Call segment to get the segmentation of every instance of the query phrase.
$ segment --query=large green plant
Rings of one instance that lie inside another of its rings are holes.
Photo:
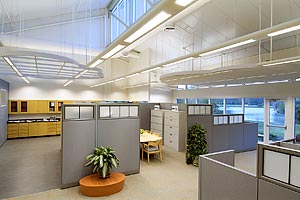
[[[93,172],[93,173],[97,172],[99,174],[99,178],[104,178],[102,179],[109,177],[111,170],[112,166],[113,167],[117,168],[119,165],[119,160],[115,154],[114,155],[115,151],[112,148],[108,147],[101,147],[103,146],[96,148],[95,149],[94,153],[87,156],[86,158],[89,162],[84,165],[87,166],[94,165]]]
[[[200,124],[195,123],[188,131],[187,138],[187,145],[186,158],[186,162],[187,164],[191,164],[198,165],[198,161],[199,155],[202,155],[208,153],[207,149],[208,145],[206,138],[206,129]]]

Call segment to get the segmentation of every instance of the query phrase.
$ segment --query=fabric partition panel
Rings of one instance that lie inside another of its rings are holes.
[[[112,148],[116,151],[116,154],[120,161],[120,165],[117,169],[113,169],[114,171],[121,172],[127,175],[137,173],[139,173],[140,169],[140,120],[139,116],[140,112],[132,114],[131,111],[135,109],[139,109],[139,105],[133,104],[108,104],[106,105],[98,105],[97,108],[100,113],[97,122],[97,146],[108,146]],[[108,107],[109,110],[116,109],[118,106],[121,111],[123,107],[128,107],[129,111],[128,116],[122,116],[116,117],[116,115],[110,115],[107,117],[102,117],[101,111],[103,107]]]
[[[140,104],[139,108],[140,116],[139,114],[140,118],[140,128],[144,129],[145,130],[150,130],[151,114],[151,109],[153,109],[156,104],[154,103],[143,103],[141,104]]]
[[[300,199],[300,193],[296,192],[286,188],[267,181],[260,179],[259,178],[258,186],[259,184],[258,191],[258,200],[284,200],[282,199],[291,200],[296,200]]]
[[[234,166],[235,155],[233,150],[227,150],[229,151],[224,151],[215,153],[211,153],[206,155],[203,155],[206,157],[223,163],[231,166]]]
[[[223,163],[204,156],[200,156],[199,165],[199,181],[198,200],[214,200],[218,199],[239,200],[257,200],[257,181],[256,176],[247,172],[240,170],[229,165]]]
[[[243,143],[243,150],[252,150],[256,149],[257,145],[258,137],[258,123],[244,123],[243,126],[244,126]]]
[[[244,136],[243,125],[242,123],[240,124],[232,124],[228,125],[229,130],[228,131],[229,140],[228,149],[233,149],[237,151],[240,151],[244,149],[243,140]]]
[[[85,176],[91,174],[91,167],[83,167],[86,162],[86,156],[92,153],[95,147],[96,143],[96,124],[95,109],[95,105],[89,105],[85,104],[81,105],[76,105],[63,105],[62,134],[62,174],[61,187],[64,188],[72,186],[78,185],[80,179]]]

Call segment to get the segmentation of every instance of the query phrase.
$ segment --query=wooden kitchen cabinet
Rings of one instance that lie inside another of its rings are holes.
[[[15,138],[19,137],[19,124],[17,123],[11,123],[7,124],[7,137],[10,138]]]
[[[48,129],[48,124],[47,126],[48,122],[40,122],[38,123],[39,125],[39,134],[37,135],[41,136],[48,135],[47,133]]]
[[[37,100],[28,100],[28,113],[39,113],[39,101]]]
[[[55,123],[57,123],[56,130],[57,134],[60,135],[61,133],[61,121],[57,122]]]
[[[47,125],[47,135],[57,135],[57,122],[48,122]]]
[[[19,132],[18,136],[21,137],[28,137],[29,135],[29,127],[28,123],[19,123]]]
[[[29,123],[28,128],[29,126],[29,134],[30,138],[32,136],[39,136],[39,122],[32,122],[34,123]]]
[[[19,105],[20,103],[20,109],[19,113],[23,113],[21,114],[25,113],[28,113],[28,101],[26,100],[20,100]]]
[[[38,104],[39,110],[38,108],[38,113],[48,113],[48,100],[38,100]]]
[[[8,103],[9,104],[8,111],[9,114],[18,114],[19,112],[19,101],[17,100],[9,100]]]

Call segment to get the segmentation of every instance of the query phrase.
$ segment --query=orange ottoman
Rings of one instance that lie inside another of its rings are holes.
[[[116,193],[122,190],[123,188],[124,183],[125,179],[125,175],[121,173],[113,172],[112,171],[109,178],[103,179],[99,179],[99,175],[98,174],[94,174],[84,177],[79,181],[80,185],[80,190],[83,195],[91,197],[108,196],[112,194]]]

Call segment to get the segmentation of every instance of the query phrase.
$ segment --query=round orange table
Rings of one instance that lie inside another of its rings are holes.
[[[99,179],[99,175],[98,174],[94,174],[84,177],[79,181],[80,185],[80,190],[83,195],[92,197],[107,196],[118,192],[122,190],[123,188],[124,183],[125,179],[125,175],[121,173],[113,172],[112,171],[109,178],[103,179]]]

